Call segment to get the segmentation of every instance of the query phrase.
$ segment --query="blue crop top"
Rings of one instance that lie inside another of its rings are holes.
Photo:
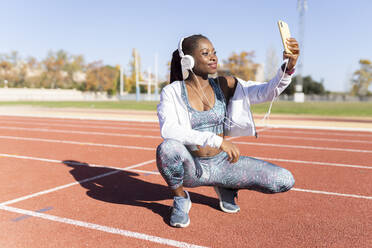
[[[214,106],[210,109],[206,111],[199,111],[194,109],[190,104],[188,100],[188,95],[186,87],[185,82],[182,83],[182,87],[181,91],[182,97],[188,109],[190,121],[192,129],[200,131],[207,131],[212,132],[216,134],[221,134],[224,130],[224,120],[226,113],[226,107],[225,98],[223,93],[219,86],[215,83],[213,79],[209,78],[209,82],[213,90],[214,90],[215,100]],[[196,146],[192,145],[187,147],[192,150],[197,150]]]

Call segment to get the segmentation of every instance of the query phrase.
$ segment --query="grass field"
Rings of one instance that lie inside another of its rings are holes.
[[[272,109],[272,114],[284,114],[307,115],[333,116],[368,117],[372,117],[372,102],[312,102],[298,103],[283,101],[274,102]],[[155,111],[158,102],[145,101],[141,102],[131,101],[81,101],[75,102],[71,101],[55,102],[17,101],[19,102],[0,102],[0,106],[13,106],[22,105],[55,108],[84,108],[107,109],[151,110]],[[252,108],[253,112],[257,114],[264,114],[268,109],[269,103],[253,105]]]

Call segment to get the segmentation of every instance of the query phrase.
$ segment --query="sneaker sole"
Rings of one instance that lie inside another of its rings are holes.
[[[184,223],[174,223],[170,222],[170,225],[174,227],[181,228],[183,228],[189,226],[190,222],[190,218],[189,218],[187,223],[183,224]],[[190,199],[189,209],[188,207],[188,212],[190,211],[192,203]]]
[[[171,226],[179,228],[183,228],[189,226],[190,222],[190,218],[187,223],[184,224],[180,223],[171,223],[170,222]]]
[[[236,213],[240,211],[240,208],[239,208],[235,210],[231,210],[224,208],[223,204],[224,203],[220,200],[219,205],[222,211],[228,213]],[[217,194],[219,199],[220,199],[222,198],[218,189],[216,188],[218,187],[214,187],[214,189]]]

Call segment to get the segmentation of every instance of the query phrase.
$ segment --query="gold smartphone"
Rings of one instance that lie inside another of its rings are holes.
[[[291,37],[288,24],[286,22],[279,20],[278,23],[278,25],[281,37],[283,43],[284,49],[286,53],[292,54],[292,53],[288,48],[287,43],[286,45],[287,38],[289,38]]]

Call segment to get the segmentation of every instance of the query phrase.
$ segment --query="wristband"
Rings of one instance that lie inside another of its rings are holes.
[[[291,75],[295,72],[295,68],[294,68],[290,70],[286,69],[285,72],[286,74]],[[281,67],[281,68],[284,73],[285,65],[284,63]]]

